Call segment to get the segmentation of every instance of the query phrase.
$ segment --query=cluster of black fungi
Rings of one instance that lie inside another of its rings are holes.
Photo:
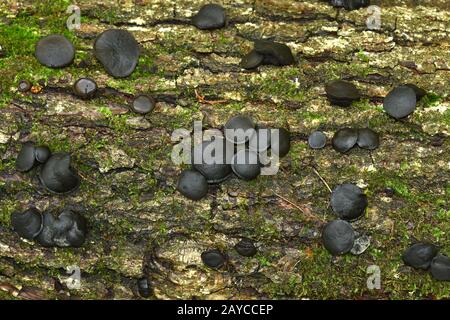
[[[194,146],[191,153],[192,169],[184,170],[181,174],[178,181],[177,188],[184,196],[192,200],[199,200],[206,196],[208,192],[208,184],[216,184],[221,183],[233,175],[243,180],[252,180],[257,178],[260,174],[264,162],[260,161],[262,157],[267,157],[269,149],[280,158],[286,156],[290,149],[290,135],[289,131],[283,128],[273,129],[268,129],[263,126],[255,125],[251,118],[241,115],[230,118],[224,127],[224,139],[220,135],[213,140],[204,141]],[[223,144],[223,148],[215,148],[210,156],[221,160],[210,163],[204,156],[205,152],[209,145],[214,143],[211,147],[221,143]],[[278,141],[271,141],[272,130],[277,130],[278,134]],[[227,142],[233,143],[233,150],[227,150]],[[231,136],[230,132],[236,132]],[[249,131],[252,134],[244,134]],[[221,152],[221,154],[216,154],[216,152]],[[198,163],[194,162],[197,158]],[[261,132],[264,128],[264,134]]]
[[[24,238],[37,241],[44,246],[75,247],[81,246],[84,241],[86,232],[86,222],[82,216],[69,210],[65,210],[56,218],[50,213],[41,214],[37,209],[31,208],[22,213],[14,212],[11,219],[14,230]],[[322,237],[325,248],[334,255],[341,255],[350,251],[354,245],[355,233],[349,221],[357,219],[363,214],[367,206],[367,198],[360,188],[352,184],[341,184],[334,189],[331,196],[331,207],[340,218],[330,222],[323,229]],[[79,186],[80,179],[70,166],[70,155],[63,153],[51,154],[49,148],[28,142],[24,144],[18,156],[16,164],[17,170],[25,172],[39,164],[38,176],[42,185],[52,193],[63,194],[73,191]],[[111,29],[100,34],[96,39],[94,45],[94,55],[112,77],[121,78],[129,76],[136,67],[140,55],[139,45],[131,33],[125,30]],[[236,164],[232,161],[221,164],[194,164],[193,169],[184,171],[179,178],[178,190],[187,197],[193,200],[199,200],[208,193],[208,185],[222,182],[233,174],[244,180],[254,180],[260,173],[260,164]],[[416,243],[403,254],[405,264],[421,269],[429,269],[434,278],[448,281],[450,277],[450,260],[447,256],[440,254],[434,244]],[[246,69],[253,69],[265,64],[280,66],[294,64],[295,58],[287,45],[267,40],[255,40],[254,49],[243,58],[240,65]],[[43,38],[36,44],[35,55],[40,63],[51,68],[61,68],[71,64],[75,56],[75,49],[72,43],[62,35],[53,34]],[[413,112],[417,102],[427,93],[413,84],[407,84],[396,87],[385,97],[383,105],[386,112],[395,119],[402,119]],[[379,135],[369,128],[359,129],[343,128],[336,132],[331,143],[337,151],[345,153],[356,145],[362,148],[372,150],[379,146]],[[217,4],[207,4],[200,9],[196,15],[192,17],[192,24],[199,29],[210,30],[226,27],[227,21],[225,9]],[[326,84],[325,89],[328,98],[332,104],[347,107],[361,98],[361,94],[353,84],[339,79]],[[83,99],[94,98],[97,91],[97,84],[92,78],[80,78],[73,85],[73,93]],[[202,261],[211,268],[219,268],[225,264],[227,256],[216,248],[204,252],[201,256]],[[143,94],[135,97],[131,106],[132,111],[142,114],[152,111],[155,106],[155,99],[148,95]],[[369,0],[329,0],[332,6],[353,10],[371,5]],[[237,116],[228,121],[224,128],[258,129],[249,117]],[[238,253],[244,256],[253,256],[256,252],[256,248],[250,239],[242,239],[235,247]],[[281,129],[278,149],[280,158],[288,153],[290,146],[289,131]],[[316,149],[323,148],[326,143],[326,137],[321,131],[314,131],[308,140],[310,147]],[[148,281],[144,278],[138,281],[139,292],[143,296],[149,296]],[[238,152],[244,152],[247,159],[258,159],[259,153],[266,150],[252,150],[247,148]],[[31,89],[31,82],[22,79],[17,87],[20,92],[25,92]],[[240,141],[234,140],[236,144],[248,143],[247,140]],[[211,142],[205,141],[200,147],[205,147]]]

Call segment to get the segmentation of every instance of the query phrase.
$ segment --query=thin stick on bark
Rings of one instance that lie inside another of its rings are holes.
[[[331,194],[332,192],[332,190],[328,184],[325,180],[316,169],[313,165],[312,168],[314,172],[320,179],[324,184],[329,191]]]

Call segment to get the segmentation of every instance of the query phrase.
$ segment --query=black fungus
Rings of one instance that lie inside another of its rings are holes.
[[[419,269],[427,270],[430,266],[432,260],[438,252],[438,248],[432,244],[428,243],[415,243],[406,250],[405,251],[402,256],[402,259],[405,264],[414,268]]]
[[[16,162],[16,169],[21,172],[26,172],[32,169],[35,163],[36,157],[36,149],[34,143],[30,142],[27,142],[23,144],[21,149],[17,157]]]
[[[20,80],[18,84],[18,91],[21,92],[27,92],[31,89],[32,85],[28,80]]]
[[[51,154],[51,153],[48,147],[46,146],[40,146],[35,148],[35,159],[40,163],[44,163],[50,158]]]
[[[61,35],[53,34],[45,37],[38,41],[35,48],[35,55],[39,62],[43,65],[53,68],[58,68],[67,66],[73,62],[75,54],[75,49],[73,45],[65,36]]]
[[[66,153],[57,153],[52,155],[44,165],[39,173],[39,178],[43,186],[53,193],[61,194],[70,192],[74,190],[78,187],[80,183],[80,179],[78,175],[74,172],[70,165],[70,155]]]
[[[192,153],[192,158],[193,168],[201,173],[206,178],[207,182],[213,184],[222,182],[231,176],[232,172],[231,165],[231,160],[233,156],[233,150],[227,150],[227,146],[228,144],[224,138],[217,137],[215,140],[205,141],[200,144],[194,146]]]
[[[151,292],[150,287],[148,281],[146,277],[144,277],[137,280],[138,291],[140,296],[144,298],[147,298],[151,296]]]
[[[385,98],[383,104],[384,110],[391,116],[397,119],[403,118],[411,114],[415,110],[417,101],[416,95],[413,89],[409,87],[405,86],[399,86],[391,91]]]
[[[246,257],[250,257],[255,255],[257,253],[257,249],[255,246],[253,241],[247,238],[243,238],[234,246],[235,250],[241,255]]]
[[[232,160],[232,164],[231,166],[233,171],[240,179],[247,180],[251,180],[255,179],[260,175],[261,171],[261,165],[259,162],[258,154],[256,152],[244,149],[237,152],[234,156]]]
[[[199,10],[197,14],[192,17],[192,24],[199,29],[205,30],[209,30],[218,29],[224,27],[226,23],[226,16],[225,9],[221,6],[217,4],[206,4]]]
[[[333,191],[331,197],[331,206],[333,211],[342,219],[348,220],[352,220],[356,219],[362,215],[367,207],[368,203],[367,197],[358,186],[350,183],[338,185]]]
[[[199,200],[206,196],[208,192],[208,184],[204,176],[200,172],[193,170],[186,170],[182,172],[178,181],[177,188],[183,195],[192,200]]]
[[[342,128],[336,132],[332,139],[332,145],[335,150],[341,153],[345,153],[347,152],[354,147],[357,142],[358,136],[358,131],[354,129],[350,128]]]
[[[42,246],[49,247],[53,246],[64,247],[81,247],[85,241],[87,230],[87,224],[85,218],[78,213],[69,210],[65,210],[56,218],[49,212],[44,213],[43,226],[43,230],[36,239]]]
[[[93,79],[87,78],[80,78],[74,83],[73,88],[74,94],[83,99],[89,99],[94,97],[98,89],[97,84]]]
[[[111,29],[105,31],[98,36],[94,44],[94,50],[96,58],[100,61],[108,73],[114,77],[120,78],[129,76],[134,70],[138,62],[139,56],[139,45],[131,33],[125,30],[115,29]]]
[[[450,281],[450,258],[442,254],[438,254],[432,261],[430,270],[432,275],[434,279],[441,281]]]
[[[255,135],[254,133],[249,140],[249,149],[256,152],[261,152],[265,151],[270,148],[271,142],[271,129],[269,129],[263,126],[258,126],[255,131]]]
[[[291,145],[290,140],[290,132],[287,130],[283,128],[279,128],[277,129],[273,129],[271,130],[275,130],[273,136],[271,135],[272,138],[271,143],[271,151],[279,156],[280,158],[285,156],[289,153]],[[276,132],[278,132],[278,139],[276,139]]]
[[[235,116],[228,120],[224,127],[224,131],[226,139],[231,143],[242,144],[248,141],[252,136],[255,132],[255,126],[253,122],[249,117],[239,115]]]
[[[265,56],[261,54],[254,50],[253,50],[243,57],[240,63],[240,66],[245,69],[252,69],[256,68],[263,63],[264,57]]]
[[[11,215],[11,224],[14,230],[22,237],[31,240],[38,236],[38,234],[42,231],[43,225],[43,218],[41,213],[37,209],[32,207],[27,210],[23,212],[13,212]]]
[[[368,128],[361,128],[363,129],[358,129],[358,133],[357,144],[360,148],[371,150],[378,148],[379,144],[379,135],[374,131]]]
[[[263,64],[268,64],[278,66],[291,65],[295,63],[295,60],[290,48],[287,45],[267,40],[256,40],[254,46],[254,51],[264,56]]]
[[[209,267],[214,269],[218,269],[222,267],[225,263],[226,262],[226,258],[224,254],[218,250],[217,249],[214,249],[203,252],[201,255],[201,258],[204,264]]]
[[[350,106],[353,101],[359,100],[361,96],[359,91],[356,86],[349,82],[340,80],[336,80],[329,82],[325,85],[325,89],[327,97],[332,104],[344,107]]]
[[[370,0],[330,0],[330,4],[336,7],[343,7],[348,10],[354,10],[369,6],[370,4]]]
[[[324,147],[325,147],[327,139],[325,134],[323,132],[319,131],[315,131],[311,133],[308,138],[308,143],[311,148],[316,149],[320,149]]]
[[[132,103],[131,107],[134,112],[142,114],[146,114],[150,112],[155,108],[156,102],[154,98],[148,95],[143,94],[135,97]]]
[[[322,240],[325,248],[333,255],[342,255],[348,253],[352,248],[354,244],[355,238],[355,234],[353,228],[349,222],[345,221],[340,219],[329,222],[324,228],[322,234]]]

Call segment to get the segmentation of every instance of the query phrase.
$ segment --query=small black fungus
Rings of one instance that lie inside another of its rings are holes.
[[[359,100],[361,96],[359,91],[356,86],[349,82],[340,80],[336,80],[329,82],[325,85],[325,89],[327,97],[332,104],[344,107],[350,106],[353,101]]]
[[[271,151],[276,154],[281,158],[285,156],[289,153],[291,145],[290,138],[290,132],[287,130],[283,128],[280,128],[271,130],[279,130],[274,132],[278,132],[278,139],[276,139],[276,134],[271,138],[275,138],[271,140]]]
[[[144,277],[137,280],[137,284],[139,295],[144,298],[147,298],[151,296],[151,292],[150,287],[148,281],[146,277]]]
[[[442,254],[438,254],[432,261],[430,270],[432,275],[434,279],[441,281],[450,281],[450,258]]]
[[[325,134],[323,132],[319,131],[313,131],[308,138],[308,143],[311,148],[316,149],[320,149],[324,147],[325,147],[327,139]]]
[[[405,251],[402,256],[402,259],[405,264],[414,268],[419,269],[427,270],[430,266],[432,260],[438,252],[438,248],[432,244],[428,243],[415,243],[406,250]]]
[[[252,136],[255,132],[255,126],[253,122],[249,117],[239,115],[233,117],[225,124],[224,129],[225,136],[228,141],[232,143],[238,144],[242,144],[248,141]]]
[[[361,128],[363,129],[358,129],[358,133],[357,144],[360,148],[371,150],[378,148],[379,144],[379,135],[374,131],[368,128]]]
[[[205,178],[201,173],[194,170],[184,170],[180,176],[178,183],[177,188],[183,195],[192,200],[199,200],[206,196],[208,192],[208,184]]]
[[[75,49],[73,45],[66,37],[62,35],[54,34],[45,37],[38,41],[35,48],[35,55],[39,62],[43,65],[53,68],[59,68],[67,66],[73,62],[75,54]]]
[[[258,159],[258,155],[256,152],[244,149],[237,152],[234,156],[232,160],[232,164],[231,166],[233,171],[240,179],[247,180],[251,180],[255,179],[260,175],[261,171],[261,166]]]
[[[18,91],[21,92],[27,92],[31,89],[32,85],[28,80],[20,80],[18,84]]]
[[[332,139],[332,145],[335,150],[341,153],[345,153],[347,152],[354,147],[357,142],[358,138],[358,131],[354,129],[350,128],[342,128],[336,132]]]
[[[271,142],[271,129],[269,129],[263,126],[258,126],[255,131],[255,135],[254,133],[249,140],[249,149],[256,152],[261,152],[265,151],[270,148]]]
[[[411,114],[415,110],[417,101],[416,94],[412,88],[405,86],[399,86],[391,91],[385,98],[383,104],[384,110],[391,116],[397,119],[403,118]]]
[[[36,239],[42,246],[49,247],[55,246],[62,247],[81,247],[85,241],[87,230],[87,224],[85,218],[78,213],[69,210],[65,210],[56,218],[49,212],[44,213],[43,226],[43,230]]]
[[[156,102],[154,98],[148,95],[143,94],[135,97],[132,103],[131,107],[134,112],[141,114],[146,114],[150,112],[155,108]]]
[[[256,40],[254,46],[254,50],[258,53],[264,56],[263,64],[268,64],[278,66],[291,65],[295,63],[295,60],[290,48],[287,45],[267,40]]]
[[[93,79],[87,78],[80,78],[74,83],[73,88],[74,94],[83,99],[90,99],[94,97],[98,89],[97,84]]]
[[[220,183],[224,181],[232,175],[231,162],[233,155],[233,150],[227,150],[227,144],[224,138],[217,137],[215,140],[208,141],[204,141],[200,144],[194,146],[192,153],[192,158],[193,168],[201,173],[206,179],[208,183],[213,184]],[[223,147],[218,147],[220,143]]]
[[[369,6],[370,4],[370,0],[330,0],[330,4],[335,7],[343,7],[347,10],[354,10]]]
[[[39,235],[42,230],[43,226],[43,218],[41,213],[37,209],[32,207],[27,210],[23,212],[13,212],[11,215],[11,224],[14,230],[22,237],[26,239],[32,240]]]
[[[355,238],[355,234],[353,228],[349,222],[345,221],[340,219],[329,222],[324,228],[322,234],[322,238],[324,246],[332,255],[342,255],[348,253],[352,248],[354,244]]]
[[[226,262],[226,258],[224,254],[218,250],[217,249],[213,249],[203,252],[201,255],[202,262],[207,266],[214,269],[218,269],[222,267],[225,263]]]
[[[35,148],[35,159],[40,163],[44,163],[50,158],[51,154],[51,153],[48,147],[46,146],[40,146]]]
[[[241,255],[246,257],[250,257],[254,256],[257,252],[257,250],[255,246],[253,241],[247,238],[243,238],[234,246],[235,250]]]
[[[418,101],[422,99],[427,93],[424,89],[420,88],[414,84],[409,83],[404,86],[411,88],[415,92],[416,96],[416,100]]]
[[[94,44],[94,50],[96,58],[100,61],[108,73],[114,77],[120,78],[129,76],[134,70],[138,62],[139,56],[139,45],[131,33],[125,30],[115,29],[111,29],[105,31],[98,36]]]
[[[70,192],[74,190],[78,187],[80,183],[80,179],[78,175],[74,172],[70,165],[70,155],[66,153],[56,153],[49,158],[42,168],[39,174],[39,178],[43,186],[51,192],[61,194]]]
[[[200,29],[205,30],[209,30],[218,29],[224,27],[226,23],[226,16],[225,9],[221,6],[217,4],[207,4],[201,7],[197,14],[192,17],[192,21],[193,25]]]
[[[30,142],[27,142],[23,144],[21,149],[17,157],[16,162],[16,169],[21,172],[26,172],[32,169],[35,163],[36,158],[35,147],[34,143]]]
[[[263,63],[264,57],[265,56],[261,54],[256,51],[257,50],[253,50],[243,57],[240,63],[240,66],[245,69],[252,69],[256,68]]]
[[[338,185],[333,191],[331,197],[331,206],[333,211],[342,219],[349,220],[353,220],[359,218],[364,212],[367,207],[368,203],[367,197],[358,186],[350,183]]]

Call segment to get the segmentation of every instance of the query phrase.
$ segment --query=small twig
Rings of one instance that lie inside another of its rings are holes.
[[[226,100],[217,100],[213,101],[209,100],[206,100],[205,97],[198,93],[197,89],[194,89],[195,94],[197,99],[200,103],[210,104],[211,105],[225,103],[228,101]]]
[[[312,168],[314,172],[320,179],[324,184],[326,186],[330,193],[332,193],[332,190],[328,184],[325,180],[316,169],[313,165]]]
[[[314,215],[309,212],[306,212],[303,208],[286,198],[278,194],[279,193],[274,193],[275,195],[286,202],[290,204],[299,210],[304,214],[306,215],[313,220],[320,221],[320,222],[324,222],[324,220]]]

